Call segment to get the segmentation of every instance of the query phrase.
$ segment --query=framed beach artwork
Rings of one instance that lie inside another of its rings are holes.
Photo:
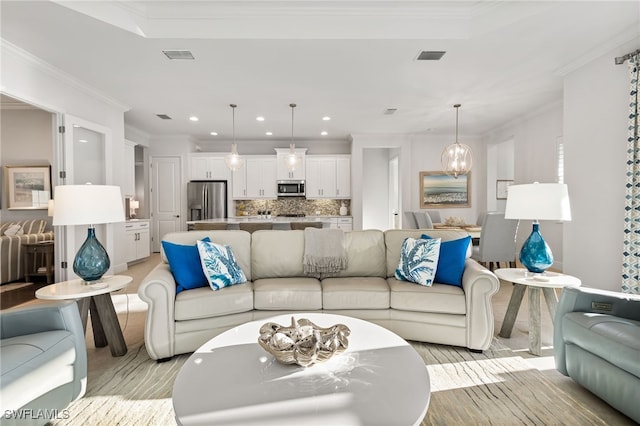
[[[10,210],[44,209],[48,209],[48,202],[51,197],[51,170],[50,166],[5,166],[5,175],[7,207]]]
[[[470,184],[471,180],[470,174],[456,177],[450,176],[442,172],[420,172],[420,208],[444,208],[467,207],[471,207],[471,188]]]

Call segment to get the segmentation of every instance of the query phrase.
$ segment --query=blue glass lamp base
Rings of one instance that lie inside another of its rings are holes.
[[[539,224],[534,222],[532,232],[524,243],[520,252],[519,259],[522,264],[526,267],[528,271],[535,273],[544,273],[546,269],[552,266],[554,261],[551,250],[543,238],[539,231]]]
[[[73,267],[74,272],[87,283],[95,282],[101,279],[103,275],[107,272],[110,266],[110,260],[107,252],[97,239],[95,235],[95,228],[89,227],[87,238],[79,250],[74,260]]]

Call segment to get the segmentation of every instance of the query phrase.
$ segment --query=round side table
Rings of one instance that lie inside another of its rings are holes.
[[[540,290],[543,294],[553,323],[554,322],[558,299],[555,288],[576,287],[581,286],[581,280],[569,275],[553,272],[546,272],[542,274],[534,274],[522,268],[504,268],[493,271],[498,278],[515,284],[513,290],[499,335],[500,337],[509,338],[511,334],[525,291],[529,289],[529,352],[535,355],[541,355],[541,331],[540,308]]]
[[[78,307],[85,331],[89,312],[91,315],[95,346],[102,347],[109,345],[112,356],[122,356],[126,354],[127,349],[111,297],[110,293],[125,288],[132,280],[130,276],[115,275],[111,276],[104,276],[98,285],[85,284],[81,278],[57,283],[38,289],[35,294],[38,299],[53,300],[77,300]]]

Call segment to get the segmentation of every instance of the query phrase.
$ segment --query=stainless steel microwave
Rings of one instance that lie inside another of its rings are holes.
[[[278,180],[277,183],[277,193],[278,197],[305,197],[305,180]]]

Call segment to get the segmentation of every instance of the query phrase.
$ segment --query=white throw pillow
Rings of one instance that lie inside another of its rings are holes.
[[[433,284],[439,258],[441,239],[423,239],[405,238],[401,251],[399,265],[395,272],[395,279],[412,282],[426,286],[430,286]]]

